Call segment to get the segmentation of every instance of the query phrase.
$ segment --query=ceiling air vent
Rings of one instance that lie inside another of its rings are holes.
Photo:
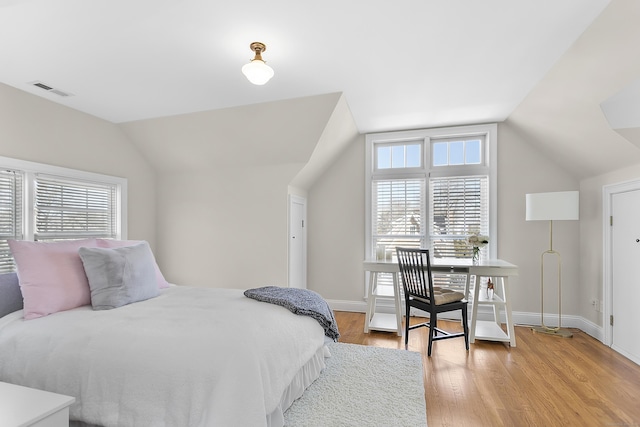
[[[38,81],[28,83],[30,84],[54,94],[64,97],[73,96],[73,94],[66,92],[60,90]]]

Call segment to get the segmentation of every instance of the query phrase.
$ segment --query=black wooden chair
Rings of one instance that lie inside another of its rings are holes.
[[[464,337],[466,349],[469,350],[469,333],[467,319],[467,303],[464,293],[441,287],[433,286],[433,282],[428,249],[419,249],[396,247],[397,256],[404,293],[406,311],[405,324],[405,349],[408,349],[408,340],[409,330],[421,327],[429,327],[428,357],[431,355],[433,341],[458,337]],[[451,333],[437,328],[437,317],[439,313],[447,312],[461,310],[462,318],[463,332]],[[411,306],[429,313],[429,322],[409,326],[410,310]]]

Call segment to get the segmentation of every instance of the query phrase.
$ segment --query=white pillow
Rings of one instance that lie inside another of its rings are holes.
[[[142,242],[144,242],[139,240],[125,240],[103,239],[96,239],[98,247],[105,248],[117,248],[127,246],[132,246]],[[169,284],[164,277],[157,264],[154,256],[154,262],[156,278],[158,286],[161,289],[169,287]]]
[[[91,293],[91,305],[96,310],[112,309],[128,304],[152,298],[160,294],[156,280],[155,262],[152,252],[147,242],[142,242],[136,245],[117,248],[91,248],[83,247],[79,249],[79,255],[82,261],[88,280]]]

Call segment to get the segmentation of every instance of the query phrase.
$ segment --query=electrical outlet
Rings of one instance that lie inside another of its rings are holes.
[[[601,310],[601,302],[597,299],[592,299],[592,301],[591,303],[593,308],[596,312],[600,312]]]

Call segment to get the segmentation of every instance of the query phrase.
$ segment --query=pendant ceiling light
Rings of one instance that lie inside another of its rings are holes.
[[[255,52],[255,56],[250,63],[246,64],[242,67],[242,72],[250,82],[256,85],[263,85],[269,81],[273,77],[274,73],[273,69],[267,65],[261,56],[262,52],[266,51],[266,45],[260,42],[254,42],[250,44],[250,49]]]

